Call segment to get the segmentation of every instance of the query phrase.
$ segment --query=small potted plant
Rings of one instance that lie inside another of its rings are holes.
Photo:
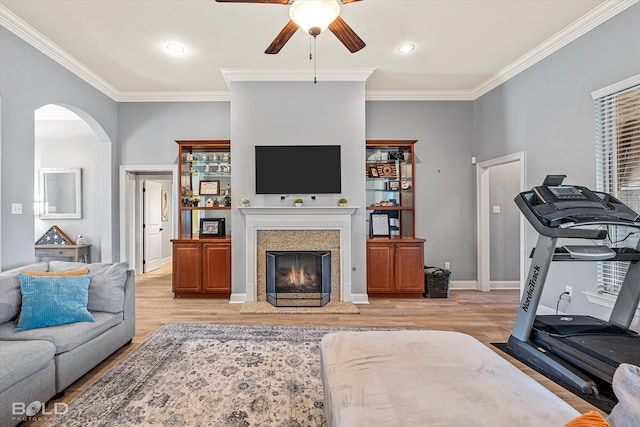
[[[303,205],[303,199],[301,198],[296,198],[294,201],[294,206],[297,207],[302,207]]]
[[[241,201],[241,206],[244,207],[248,207],[250,204],[250,200],[247,198],[242,198]]]
[[[342,206],[347,206],[348,202],[349,201],[345,198],[340,198],[338,202],[338,206],[344,207]]]

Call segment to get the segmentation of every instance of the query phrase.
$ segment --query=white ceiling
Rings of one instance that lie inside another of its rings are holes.
[[[240,71],[256,80],[279,73],[300,76],[311,83],[314,62],[309,61],[310,37],[299,30],[277,55],[265,55],[264,50],[288,21],[289,6],[266,4],[218,3],[212,0],[0,0],[0,23],[117,101],[180,100],[229,100],[228,76]],[[368,45],[353,55],[328,30],[318,36],[316,57],[319,81],[326,71],[371,73],[366,83],[367,99],[475,99],[636,2],[629,0],[365,0],[341,6],[341,16]],[[173,57],[164,48],[170,41],[185,45],[186,53]],[[411,55],[400,55],[395,48],[405,41],[416,43],[416,49]]]

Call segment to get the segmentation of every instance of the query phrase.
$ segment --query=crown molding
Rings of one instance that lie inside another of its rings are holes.
[[[474,100],[472,91],[458,90],[408,90],[370,90],[365,92],[365,100],[368,101],[470,101]]]
[[[370,101],[429,101],[474,100],[487,93],[609,19],[635,4],[640,0],[608,0],[603,3],[535,48],[495,74],[471,90],[371,90],[365,92],[365,100]],[[120,91],[1,4],[0,5],[0,25],[8,30],[79,77],[116,102],[193,102],[230,101],[229,91],[157,91],[153,92],[137,91]],[[223,68],[221,71],[229,88],[232,81],[313,81],[313,72],[310,68],[298,69],[248,69]],[[317,69],[317,80],[322,81],[367,81],[376,68],[351,69],[347,68]]]
[[[314,81],[314,73],[312,68],[288,68],[266,69],[240,68],[222,68],[221,71],[229,88],[231,87],[231,82],[244,81],[264,81],[281,82],[279,81],[293,82],[297,81],[310,82]],[[317,70],[316,76],[318,81],[361,81],[366,82],[376,68],[322,68]]]
[[[0,25],[4,27],[11,32],[88,83],[107,96],[116,101],[118,100],[118,90],[102,78],[71,55],[34,28],[21,19],[7,8],[0,3]]]
[[[118,102],[226,102],[230,101],[230,91],[125,91],[119,93]]]
[[[544,59],[604,22],[638,2],[638,0],[610,0],[605,2],[598,6],[533,49],[477,86],[472,91],[474,100],[502,84],[518,74]]]

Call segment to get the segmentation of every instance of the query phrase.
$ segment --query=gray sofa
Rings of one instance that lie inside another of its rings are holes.
[[[130,343],[135,333],[135,274],[125,263],[101,264],[87,264],[57,261],[35,263],[0,273],[0,426],[14,426],[30,416],[38,416],[41,412],[39,405],[64,392],[66,388],[122,346]],[[79,322],[15,332],[16,326],[15,319],[20,311],[21,295],[18,274],[23,271],[66,271],[86,267],[90,276],[87,307],[95,322]]]

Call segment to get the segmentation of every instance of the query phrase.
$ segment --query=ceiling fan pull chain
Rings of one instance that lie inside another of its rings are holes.
[[[313,39],[313,47],[314,67],[314,84],[318,83],[317,82],[317,64],[316,45],[316,36],[314,36]]]

